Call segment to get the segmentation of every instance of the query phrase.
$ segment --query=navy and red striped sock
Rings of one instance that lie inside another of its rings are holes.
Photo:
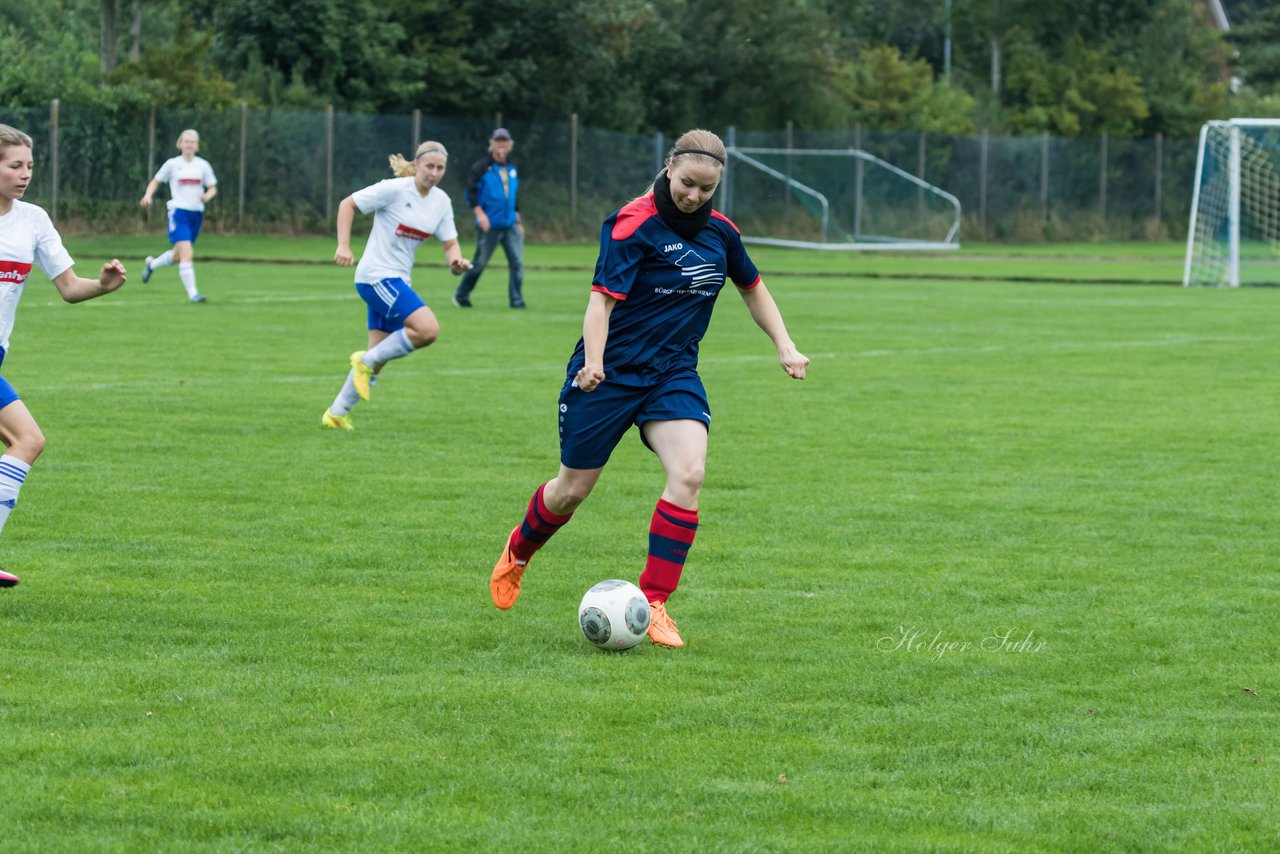
[[[573,514],[559,515],[551,513],[547,508],[543,497],[545,482],[534,492],[521,525],[514,531],[510,541],[510,548],[513,556],[518,563],[524,564],[565,524],[570,520]]]
[[[645,568],[640,577],[640,587],[649,601],[665,602],[678,585],[685,560],[695,537],[698,525],[698,510],[686,509],[660,498],[651,521],[649,540],[649,551]]]

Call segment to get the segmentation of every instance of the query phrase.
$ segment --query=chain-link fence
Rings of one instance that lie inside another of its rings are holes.
[[[201,152],[218,174],[220,195],[206,214],[207,227],[219,231],[328,232],[340,198],[389,174],[386,157],[394,152],[410,155],[420,140],[437,139],[450,150],[450,169],[441,185],[461,209],[463,185],[471,162],[484,155],[495,119],[289,111],[156,109],[140,112],[59,106],[0,109],[0,121],[24,130],[35,139],[36,176],[26,198],[49,209],[63,229],[142,230],[160,213],[142,211],[136,203],[161,162],[177,153],[175,142],[182,129],[195,128],[201,133]],[[729,144],[760,148],[862,149],[959,197],[964,211],[962,240],[1124,239],[1185,236],[1194,172],[1196,140],[973,136],[871,131],[855,127],[846,131],[735,132],[733,128],[719,129]],[[521,209],[535,239],[593,238],[602,218],[648,186],[672,140],[661,136],[638,136],[580,126],[575,116],[564,122],[506,122],[517,143],[512,158],[521,170]]]

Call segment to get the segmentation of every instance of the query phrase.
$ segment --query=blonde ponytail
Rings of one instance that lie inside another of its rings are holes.
[[[447,162],[448,152],[442,143],[431,139],[420,144],[415,153],[414,161],[408,161],[398,153],[389,156],[389,164],[394,174],[398,177],[409,177],[414,175],[416,171],[415,163],[417,159],[428,153],[440,153]]]

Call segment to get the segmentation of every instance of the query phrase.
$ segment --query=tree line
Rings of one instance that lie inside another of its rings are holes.
[[[559,121],[576,112],[585,124],[630,133],[677,133],[691,126],[777,129],[789,123],[810,130],[853,127],[958,134],[977,132],[1079,136],[1192,136],[1203,120],[1231,115],[1280,116],[1280,6],[1263,0],[1233,0],[1231,32],[1215,30],[1206,0],[920,0],[508,0],[7,0],[0,10],[0,106],[33,106],[58,97],[63,103],[126,110],[159,107],[302,109],[334,108],[354,112],[501,115],[532,121]]]

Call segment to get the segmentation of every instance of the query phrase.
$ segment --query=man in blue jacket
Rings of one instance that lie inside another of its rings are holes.
[[[513,143],[510,131],[500,127],[492,133],[489,144],[489,156],[476,161],[471,168],[464,196],[466,202],[473,210],[478,231],[477,249],[470,270],[462,277],[453,299],[455,306],[471,308],[470,295],[499,243],[503,246],[509,269],[509,306],[523,310],[522,282],[523,227],[518,209],[518,170],[508,159]]]

